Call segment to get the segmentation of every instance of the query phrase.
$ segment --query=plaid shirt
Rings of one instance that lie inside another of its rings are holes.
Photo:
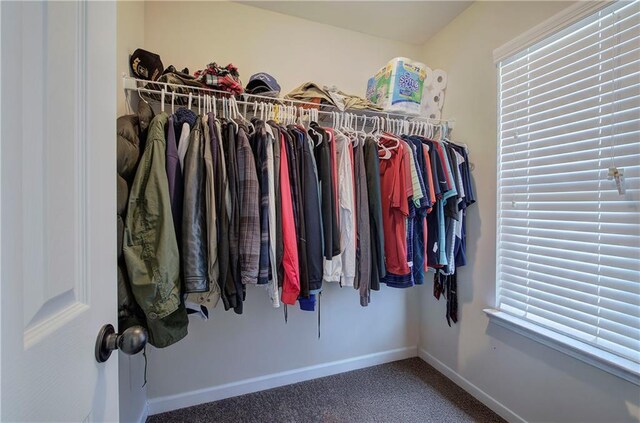
[[[260,252],[260,217],[259,210],[260,192],[254,157],[244,128],[240,127],[237,136],[236,156],[238,172],[239,242],[239,263],[241,280],[243,284],[256,284],[258,280]]]
[[[269,280],[269,184],[267,154],[267,135],[263,121],[255,120],[255,131],[252,135],[250,141],[254,156],[259,183],[260,197],[260,206],[259,210],[260,218],[260,247],[259,270],[257,284],[267,284]]]

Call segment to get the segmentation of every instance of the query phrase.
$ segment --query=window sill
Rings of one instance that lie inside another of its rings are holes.
[[[632,361],[615,355],[569,337],[547,329],[538,325],[508,314],[499,310],[489,308],[484,310],[492,323],[511,330],[530,339],[534,340],[558,351],[562,352],[614,375],[640,386],[640,365]]]

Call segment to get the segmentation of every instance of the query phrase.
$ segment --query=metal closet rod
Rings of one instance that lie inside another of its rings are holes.
[[[240,95],[244,98],[251,98],[258,99],[261,101],[237,100],[238,105],[252,106],[257,102],[278,103],[291,106],[298,105],[310,108],[317,109],[319,114],[330,115],[335,112],[342,113],[350,113],[360,116],[364,115],[370,117],[373,115],[390,119],[395,119],[413,121],[424,121],[435,124],[446,123],[452,130],[455,120],[435,119],[424,117],[391,112],[379,111],[366,109],[348,109],[341,112],[337,107],[330,105],[326,105],[292,99],[287,99],[244,93]],[[198,94],[212,96],[218,101],[222,101],[221,96],[228,97],[232,95],[229,92],[218,90],[164,82],[152,81],[144,80],[126,76],[123,76],[123,83],[125,91],[135,91],[139,93],[147,93],[161,95],[161,90],[154,90],[137,85],[140,84],[153,84],[162,85],[166,88],[173,87],[180,88],[192,92],[192,101],[198,101]],[[167,90],[165,93],[165,105],[172,96],[179,98],[189,99],[189,94],[184,94]],[[322,110],[322,108],[328,108],[332,110]]]

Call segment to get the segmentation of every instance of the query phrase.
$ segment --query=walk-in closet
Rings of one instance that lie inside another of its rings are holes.
[[[0,422],[640,422],[640,0],[604,1],[202,1],[0,2],[1,86],[0,145]]]

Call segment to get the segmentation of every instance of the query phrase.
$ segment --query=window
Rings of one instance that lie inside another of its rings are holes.
[[[635,363],[640,363],[640,2],[615,2],[574,24],[499,62],[499,118],[497,244],[497,302],[500,311],[523,320],[528,325],[534,324]],[[619,193],[615,169],[623,172]]]

